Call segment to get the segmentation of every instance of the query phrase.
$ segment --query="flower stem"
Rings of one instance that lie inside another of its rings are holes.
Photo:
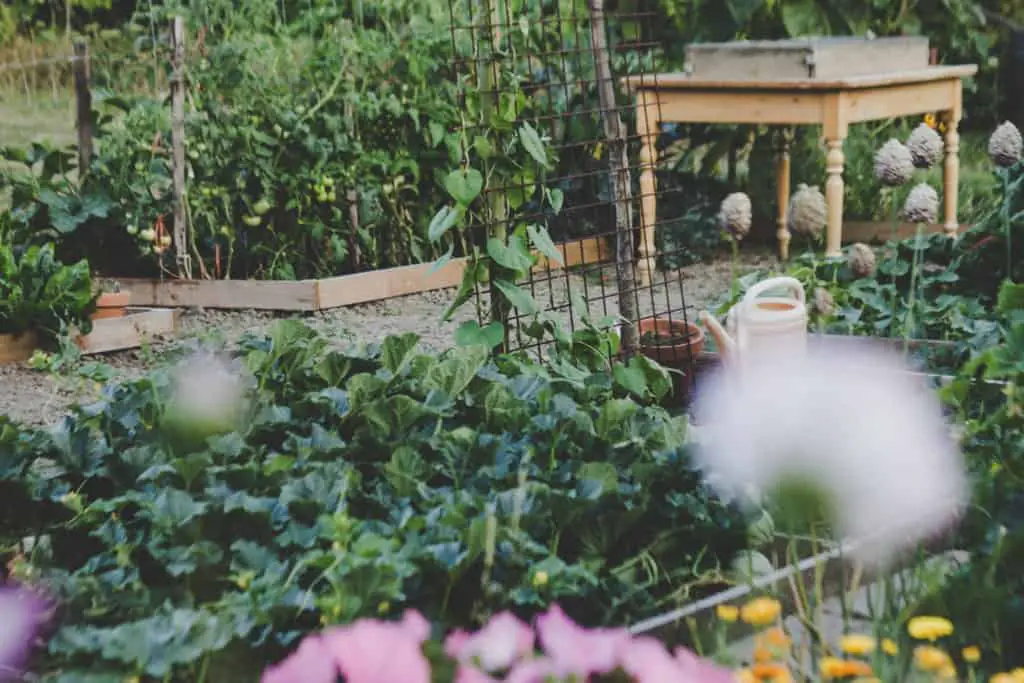
[[[908,352],[910,336],[912,332],[911,327],[914,321],[914,309],[916,298],[918,278],[918,274],[920,267],[920,257],[919,255],[922,250],[920,244],[924,227],[924,223],[918,223],[914,243],[914,253],[912,261],[911,281],[908,304],[908,310],[904,325],[903,353],[905,358]]]
[[[893,252],[892,256],[894,263],[898,258],[899,253],[898,240],[898,217],[899,205],[897,201],[896,193],[894,190],[891,212],[891,230],[892,234],[891,239],[893,246]],[[895,317],[898,303],[899,295],[896,285],[896,274],[894,268],[891,274],[891,283],[893,290],[893,300],[890,313],[890,325],[889,334],[890,338],[894,336],[895,322]]]
[[[731,237],[732,255],[730,267],[731,281],[731,299],[734,305],[738,294],[737,267],[739,247],[738,241],[735,237]]]

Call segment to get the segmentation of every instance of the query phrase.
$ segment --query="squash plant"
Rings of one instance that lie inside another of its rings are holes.
[[[0,334],[20,335],[29,332],[38,334],[41,342],[46,345],[52,344],[56,338],[70,327],[74,327],[84,333],[91,331],[90,314],[94,312],[97,295],[94,291],[88,264],[83,260],[68,267],[56,259],[53,244],[18,249],[8,244],[0,243]]]
[[[486,347],[459,347],[439,355],[418,353],[416,335],[396,336],[361,351],[329,350],[328,340],[297,321],[283,321],[268,336],[247,338],[234,353],[253,381],[242,426],[196,442],[164,429],[173,410],[172,373],[162,369],[123,385],[107,387],[102,401],[76,409],[56,431],[36,431],[0,420],[0,545],[16,576],[45,586],[59,597],[62,612],[39,671],[54,680],[251,681],[306,633],[360,617],[397,614],[412,606],[446,628],[475,626],[505,608],[526,618],[556,601],[582,623],[621,625],[695,597],[746,542],[747,525],[737,510],[713,496],[688,458],[685,421],[654,405],[670,389],[667,373],[640,356],[610,371],[597,371],[567,350],[543,366],[523,355],[492,357]],[[32,550],[16,551],[25,535],[39,538]]]

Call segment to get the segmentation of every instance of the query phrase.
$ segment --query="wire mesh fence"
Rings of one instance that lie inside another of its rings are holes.
[[[598,0],[559,0],[555,2],[518,2],[514,0],[450,0],[454,69],[462,84],[463,109],[469,113],[462,128],[465,164],[482,163],[487,170],[481,210],[474,215],[470,229],[480,249],[486,250],[487,240],[516,234],[533,223],[546,223],[554,240],[564,242],[567,268],[536,267],[520,283],[543,308],[542,315],[553,317],[574,330],[587,316],[620,318],[620,333],[627,352],[637,343],[667,361],[692,363],[689,324],[694,314],[687,306],[681,279],[652,266],[669,254],[654,243],[657,225],[641,226],[638,205],[654,194],[654,158],[641,154],[650,135],[657,137],[660,112],[643,110],[623,82],[624,76],[644,84],[656,82],[662,47],[656,38],[660,12],[638,8],[606,10]],[[508,172],[480,157],[480,141],[509,145],[516,122],[528,122],[546,141],[554,157],[540,178],[515,168]],[[507,347],[540,351],[548,343],[536,338],[535,312],[516,306],[507,311],[496,310],[490,281],[476,288],[484,320],[505,316],[512,330]]]

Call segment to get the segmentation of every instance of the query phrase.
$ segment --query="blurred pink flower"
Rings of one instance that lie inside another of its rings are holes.
[[[504,683],[548,683],[552,680],[560,681],[566,678],[563,668],[551,658],[542,657],[522,661],[513,667],[505,679]]]
[[[29,590],[11,587],[0,587],[0,681],[20,680],[21,672],[39,628],[46,620],[49,603],[37,594]]]
[[[630,642],[630,634],[624,629],[585,629],[573,622],[557,605],[553,605],[547,613],[538,617],[537,628],[545,653],[554,661],[562,678],[574,675],[583,680],[593,674],[605,674],[618,668],[620,652]]]
[[[320,635],[312,635],[305,638],[294,653],[282,662],[265,670],[261,678],[261,683],[336,683],[339,674],[337,665]]]
[[[672,657],[661,642],[649,637],[636,637],[623,647],[621,655],[621,668],[637,683],[684,683],[687,679],[681,675],[682,668],[677,660]]]
[[[482,629],[472,635],[461,631],[454,631],[445,642],[445,651],[452,657],[464,664],[475,664],[487,672],[494,672],[506,670],[523,657],[533,652],[535,637],[531,628],[509,612],[502,612],[492,617]]]
[[[699,681],[701,683],[735,683],[737,679],[732,671],[716,664],[711,660],[699,657],[694,653],[679,646],[674,652],[675,658],[679,665],[679,670],[683,680]]]
[[[328,629],[323,635],[324,643],[333,658],[338,669],[348,683],[430,683],[431,672],[429,663],[422,650],[422,645],[429,635],[430,625],[417,611],[407,611],[402,621],[397,623],[364,619],[347,626]]]

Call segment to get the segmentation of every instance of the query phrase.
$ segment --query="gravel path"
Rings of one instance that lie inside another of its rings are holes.
[[[193,309],[182,311],[178,333],[173,340],[156,340],[147,348],[110,354],[83,360],[106,363],[121,378],[135,377],[160,363],[163,356],[184,344],[205,343],[232,343],[248,332],[259,333],[268,329],[276,320],[288,317],[302,318],[309,324],[342,345],[379,341],[389,335],[410,331],[419,334],[424,349],[441,350],[451,345],[454,332],[460,323],[474,317],[472,301],[448,323],[438,319],[455,294],[453,289],[415,295],[308,315],[281,314],[253,311],[225,311]],[[58,419],[75,401],[86,401],[97,395],[99,385],[75,372],[50,373],[33,370],[24,364],[0,366],[0,414],[28,423],[45,424]],[[697,310],[711,305],[729,288],[731,267],[727,260],[693,265],[668,274],[668,285],[657,283],[653,295],[645,290],[638,295],[640,314],[672,310],[673,315],[680,315],[683,292],[691,321]],[[592,316],[599,317],[617,310],[613,271],[605,269],[603,288],[597,272],[584,276],[559,277],[535,287],[534,297],[546,307],[562,304],[562,311],[555,315],[564,323],[569,319],[565,307],[567,286],[580,293],[586,289]],[[746,252],[741,259],[741,271],[768,267],[776,261],[766,250]]]

